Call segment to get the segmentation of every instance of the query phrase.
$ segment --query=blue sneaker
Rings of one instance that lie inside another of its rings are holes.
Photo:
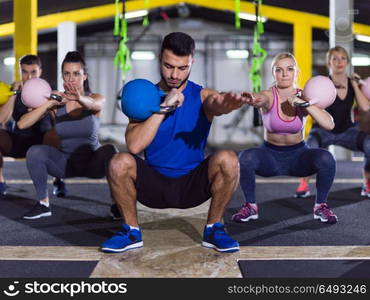
[[[7,189],[8,187],[5,182],[0,182],[0,197],[3,196],[5,196],[7,193]]]
[[[237,241],[233,239],[226,233],[224,224],[219,223],[215,223],[212,227],[208,228],[205,225],[203,237],[202,246],[209,248],[213,248],[220,252],[236,252],[240,250],[239,245]]]
[[[114,236],[102,243],[101,248],[102,252],[113,253],[123,252],[135,248],[143,247],[141,231],[136,229],[131,229],[128,224],[123,224],[121,231],[117,232]]]
[[[66,185],[63,180],[59,178],[55,178],[55,180],[53,182],[53,195],[57,196],[62,198],[67,196],[67,192]]]

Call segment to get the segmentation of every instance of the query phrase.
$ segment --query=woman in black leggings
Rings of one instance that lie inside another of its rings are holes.
[[[323,222],[333,224],[337,222],[337,217],[329,207],[327,203],[328,194],[334,179],[336,166],[335,161],[331,153],[323,149],[310,149],[303,140],[303,132],[305,117],[309,114],[322,127],[328,130],[334,129],[334,123],[329,113],[315,105],[309,105],[305,108],[296,107],[295,104],[303,101],[295,96],[297,92],[296,82],[298,71],[298,67],[295,57],[289,53],[281,53],[274,57],[272,65],[272,73],[276,82],[271,89],[257,93],[245,93],[250,99],[250,104],[261,109],[263,122],[265,130],[264,142],[259,148],[250,148],[243,151],[239,154],[240,168],[240,184],[245,198],[245,202],[237,213],[232,216],[233,221],[242,223],[258,218],[258,208],[255,196],[256,174],[265,177],[279,176],[283,175],[301,177],[316,174],[316,184],[318,192],[313,209],[313,217]]]
[[[55,92],[64,98],[61,102],[50,100],[22,117],[18,123],[18,128],[27,128],[36,122],[46,114],[50,114],[55,124],[55,128],[60,140],[60,145],[58,149],[45,145],[34,145],[28,151],[26,157],[27,167],[35,187],[38,200],[37,204],[22,217],[26,219],[34,219],[42,217],[51,216],[47,186],[47,180],[48,174],[62,178],[71,177],[78,177],[101,178],[105,176],[107,167],[113,155],[118,152],[115,146],[110,144],[101,146],[98,140],[98,132],[100,124],[99,118],[105,99],[102,95],[90,92],[88,81],[88,76],[85,63],[79,52],[74,51],[67,54],[62,64],[62,70],[65,92]]]

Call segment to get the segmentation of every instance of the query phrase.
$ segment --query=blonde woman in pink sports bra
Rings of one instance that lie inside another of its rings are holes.
[[[266,177],[278,176],[282,175],[300,177],[316,174],[316,179],[317,194],[313,210],[314,219],[318,219],[322,222],[333,224],[337,222],[337,217],[327,205],[327,199],[335,174],[336,163],[331,153],[323,149],[312,149],[307,146],[303,138],[303,131],[305,118],[309,113],[318,125],[327,130],[334,128],[334,123],[330,114],[324,110],[314,105],[310,105],[304,108],[295,105],[305,101],[295,96],[299,90],[296,86],[298,67],[295,57],[290,53],[279,53],[272,62],[272,73],[275,80],[275,85],[268,90],[257,93],[243,93],[249,100],[250,105],[260,108],[264,127],[264,142],[260,147],[247,149],[241,152],[239,156],[240,166],[240,184],[245,197],[245,202],[237,213],[232,216],[233,221],[242,223],[254,219],[258,219],[258,208],[255,197],[255,175]]]

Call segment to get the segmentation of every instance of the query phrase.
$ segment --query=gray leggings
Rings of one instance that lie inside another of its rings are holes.
[[[364,168],[366,171],[370,171],[370,136],[362,132],[356,127],[350,127],[345,131],[341,133],[336,134],[326,130],[318,127],[312,128],[308,137],[307,142],[310,148],[323,148],[327,149],[331,145],[337,145],[353,151],[363,151],[365,159],[365,164]]]
[[[60,178],[77,177],[100,178],[106,176],[109,163],[114,154],[118,152],[117,148],[113,145],[107,144],[94,151],[88,147],[79,149],[73,154],[67,154],[51,146],[45,145],[34,145],[27,151],[26,158],[27,167],[31,178],[35,187],[38,200],[45,199],[48,195],[47,180],[49,175]]]

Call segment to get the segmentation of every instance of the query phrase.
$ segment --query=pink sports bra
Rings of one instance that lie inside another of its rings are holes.
[[[302,130],[304,125],[304,118],[307,114],[300,108],[296,108],[296,116],[292,120],[286,121],[281,118],[279,114],[278,107],[278,94],[275,86],[272,87],[273,99],[273,103],[271,108],[266,112],[262,114],[263,124],[267,131],[271,133],[283,135],[295,134]]]

